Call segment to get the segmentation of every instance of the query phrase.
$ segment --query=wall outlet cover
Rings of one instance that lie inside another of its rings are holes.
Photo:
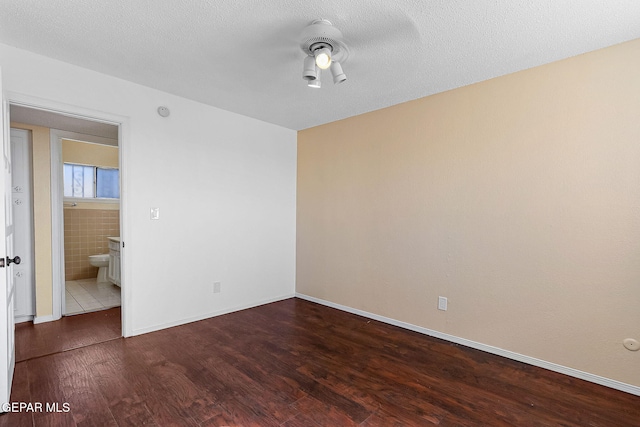
[[[446,311],[447,309],[447,304],[448,302],[446,297],[439,297],[438,300],[438,309],[441,310]]]

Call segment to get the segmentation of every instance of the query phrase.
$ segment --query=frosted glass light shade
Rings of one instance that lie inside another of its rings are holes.
[[[328,69],[331,64],[331,51],[327,48],[322,48],[314,52],[316,65],[321,69]]]

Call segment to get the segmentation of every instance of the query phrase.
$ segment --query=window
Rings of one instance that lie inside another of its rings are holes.
[[[68,163],[64,163],[63,175],[64,185],[64,198],[105,199],[119,199],[119,170],[114,168],[105,168],[94,166],[81,165]]]
[[[109,169],[96,167],[96,198],[108,198],[119,199],[119,169]]]

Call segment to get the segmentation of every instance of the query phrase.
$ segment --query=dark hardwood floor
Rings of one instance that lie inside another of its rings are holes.
[[[69,350],[122,337],[121,316],[120,306],[110,309],[72,316],[66,316],[58,321],[35,325],[31,322],[16,324],[16,358],[17,362]]]
[[[12,402],[59,403],[61,412],[8,413],[0,417],[0,426],[141,426],[429,426],[640,426],[640,397],[415,333],[298,299],[291,299],[141,336],[104,342],[20,362],[16,367]],[[69,404],[70,412],[64,412],[63,403]]]

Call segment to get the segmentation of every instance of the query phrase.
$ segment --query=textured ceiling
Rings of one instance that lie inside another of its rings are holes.
[[[266,1],[234,0],[115,0],[103,1],[71,0],[1,0],[0,5],[0,42],[296,130],[307,128],[583,53],[640,37],[640,1],[636,0],[393,0],[276,0]],[[318,17],[328,19],[341,30],[350,49],[349,60],[342,65],[348,79],[344,84],[334,86],[327,71],[323,72],[323,86],[320,90],[308,88],[301,77],[303,54],[299,48],[298,35],[305,26]]]

